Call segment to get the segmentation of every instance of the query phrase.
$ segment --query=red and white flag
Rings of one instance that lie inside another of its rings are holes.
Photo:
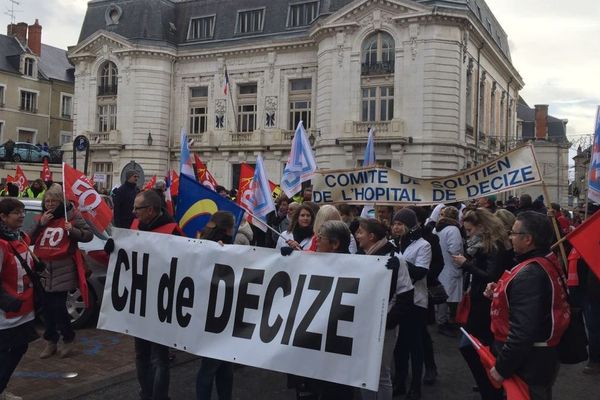
[[[145,184],[144,191],[146,191],[152,189],[156,183],[157,179],[157,177],[155,174],[146,185]]]
[[[109,206],[94,188],[90,181],[82,172],[77,170],[63,162],[63,188],[66,199],[73,202],[77,207],[83,218],[99,232],[103,232],[111,222],[113,217],[113,213]]]
[[[52,181],[52,173],[49,167],[48,160],[47,158],[44,158],[43,167],[41,172],[40,173],[40,177],[44,182],[51,181]]]
[[[215,191],[218,184],[215,178],[210,172],[197,154],[194,154],[195,164],[197,174],[197,178],[198,182],[211,189]]]
[[[28,179],[26,177],[23,170],[22,169],[18,164],[16,167],[16,171],[13,183],[16,184],[19,188],[19,192],[23,192],[29,185]]]

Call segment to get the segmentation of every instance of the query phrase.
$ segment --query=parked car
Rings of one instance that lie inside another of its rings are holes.
[[[104,245],[110,234],[110,226],[105,232],[99,233],[94,230],[94,237],[91,242],[85,243],[79,243],[79,248],[83,253],[86,268],[89,274],[87,278],[89,293],[89,298],[91,307],[86,309],[79,289],[74,290],[69,293],[67,297],[67,309],[71,317],[71,321],[74,328],[79,328],[85,326],[90,319],[98,312],[101,304],[109,258],[109,257],[104,251]],[[34,217],[42,212],[42,201],[34,199],[27,199],[19,198],[25,205],[25,219],[23,227],[23,231],[30,231],[35,223]]]
[[[15,142],[12,155],[11,160],[15,162],[42,162],[46,160],[50,161],[50,153],[43,150],[39,147],[30,143],[24,142]],[[1,145],[0,148],[0,158],[5,160],[6,154],[5,145]]]

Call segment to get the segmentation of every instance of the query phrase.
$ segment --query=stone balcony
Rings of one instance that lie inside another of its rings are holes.
[[[108,132],[94,132],[88,131],[84,134],[89,138],[90,144],[102,145],[111,144],[117,145],[117,144],[121,145],[121,134],[120,130],[112,130]]]
[[[340,140],[361,141],[366,141],[368,137],[369,128],[375,129],[376,137],[378,141],[394,141],[405,137],[405,132],[404,121],[399,119],[394,119],[389,121],[368,122],[356,121],[345,121],[344,138],[340,138]]]

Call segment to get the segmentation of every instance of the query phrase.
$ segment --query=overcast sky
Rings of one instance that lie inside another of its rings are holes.
[[[590,135],[593,130],[596,106],[600,104],[600,28],[600,0],[485,0],[508,35],[513,63],[526,83],[521,95],[531,107],[536,104],[550,104],[550,115],[568,119],[567,133],[574,138],[581,134]],[[86,0],[18,0],[16,20],[31,23],[38,17],[43,28],[42,39],[44,43],[63,48],[76,44],[87,5]],[[10,18],[2,12],[0,16],[1,28],[4,32]],[[0,0],[4,12],[12,6],[9,0]]]

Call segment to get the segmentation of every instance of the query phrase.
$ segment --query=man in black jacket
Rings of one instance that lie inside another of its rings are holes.
[[[555,348],[569,321],[569,312],[562,280],[562,272],[555,258],[549,256],[552,239],[552,227],[549,217],[539,213],[528,211],[519,214],[512,228],[510,236],[518,265],[504,274],[497,284],[489,283],[485,295],[493,295],[491,315],[492,319],[491,325],[495,340],[494,346],[497,354],[496,366],[490,370],[490,376],[498,382],[517,374],[528,384],[531,400],[550,400],[552,396],[552,386],[556,378],[559,366],[558,354]],[[536,260],[537,257],[547,258]]]
[[[130,228],[134,218],[133,209],[134,201],[136,196],[139,192],[137,185],[138,177],[137,173],[132,170],[126,171],[126,181],[113,192],[114,216],[114,226],[121,228]]]

